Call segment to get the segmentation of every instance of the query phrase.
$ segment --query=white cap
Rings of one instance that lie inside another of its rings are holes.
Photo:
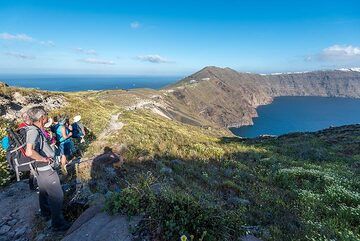
[[[44,124],[45,129],[46,128],[49,128],[52,124],[53,123],[53,119],[51,118],[49,118],[47,123]]]
[[[81,116],[79,115],[78,115],[74,117],[73,120],[75,122],[77,122],[81,120]]]

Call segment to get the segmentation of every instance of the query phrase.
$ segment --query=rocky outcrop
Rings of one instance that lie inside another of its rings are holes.
[[[62,240],[65,241],[89,240],[90,241],[111,241],[115,240],[130,241],[134,239],[134,237],[131,233],[131,230],[138,224],[142,217],[133,217],[130,221],[128,217],[121,215],[110,216],[108,213],[102,212],[100,207],[96,206],[95,207],[87,209],[75,222]]]
[[[9,120],[13,120],[19,117],[20,114],[24,107],[28,108],[33,106],[40,105],[44,106],[47,111],[59,108],[65,105],[66,101],[63,95],[41,91],[27,89],[24,92],[23,89],[10,87],[0,82],[0,117],[2,117]]]
[[[354,71],[335,70],[331,71],[319,71],[303,73],[295,73],[264,75],[244,73],[240,73],[229,68],[207,67],[198,72],[165,89],[167,101],[169,106],[174,106],[178,109],[201,122],[210,121],[224,127],[235,127],[253,124],[252,119],[257,116],[256,108],[260,105],[270,104],[274,98],[280,96],[316,96],[339,97],[347,97],[360,98],[360,72]]]

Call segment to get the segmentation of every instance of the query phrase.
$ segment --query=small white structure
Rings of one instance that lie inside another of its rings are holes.
[[[197,80],[193,79],[189,81],[190,84],[194,84],[197,83]]]

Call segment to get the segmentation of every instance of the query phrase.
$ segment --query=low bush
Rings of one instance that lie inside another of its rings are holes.
[[[0,146],[0,186],[4,186],[9,183],[9,182],[11,178],[10,172],[8,166],[8,164],[6,160],[6,152]],[[4,120],[0,119],[0,140],[1,140],[7,135],[6,130],[6,129],[9,125],[9,123]]]
[[[240,210],[223,210],[219,207],[187,193],[183,191],[165,187],[157,194],[152,190],[151,185],[145,184],[140,184],[125,188],[119,193],[113,193],[106,201],[105,209],[112,214],[120,212],[128,215],[145,214],[146,218],[146,228],[152,231],[151,233],[161,240],[178,240],[182,237],[187,237],[187,240],[232,240],[244,233],[239,230],[242,215]]]
[[[341,172],[338,170],[334,170],[335,166],[331,168],[317,168],[314,166],[306,166],[304,167],[296,167],[279,170],[275,178],[278,185],[291,191],[297,194],[298,199],[297,202],[299,207],[301,218],[307,227],[307,238],[310,240],[358,240],[360,236],[360,194],[356,187],[357,178],[349,172],[346,177],[335,174]]]

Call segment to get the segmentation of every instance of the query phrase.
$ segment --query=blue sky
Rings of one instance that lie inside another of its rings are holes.
[[[360,1],[352,0],[333,1],[311,0],[293,1],[283,0],[271,1],[241,0],[205,1],[186,0],[180,1],[145,1],[119,1],[104,0],[100,1],[66,0],[18,0],[0,2],[0,73],[18,73],[105,74],[148,75],[186,75],[210,65],[233,68],[240,71],[261,73],[354,67],[360,67]]]

